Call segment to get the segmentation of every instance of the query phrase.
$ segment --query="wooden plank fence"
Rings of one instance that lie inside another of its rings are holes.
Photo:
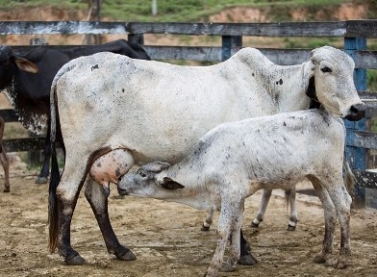
[[[31,22],[23,21],[0,21],[0,36],[11,35],[75,35],[79,34],[108,35],[114,34],[127,36],[128,40],[143,44],[143,34],[152,34],[206,36],[219,36],[222,40],[222,45],[213,47],[177,46],[143,46],[153,60],[189,60],[219,62],[227,59],[242,47],[242,40],[243,36],[260,37],[314,37],[331,38],[335,37],[344,39],[344,51],[354,59],[356,66],[354,77],[355,83],[360,95],[368,106],[367,118],[377,117],[377,94],[366,91],[366,69],[377,69],[377,51],[371,51],[367,49],[367,40],[377,38],[377,20],[346,20],[348,21],[324,22],[292,22],[270,23],[163,23],[119,22],[69,21],[35,21]],[[377,174],[366,169],[366,149],[377,149],[377,134],[366,131],[366,119],[355,123],[346,121],[347,133],[347,145],[346,156],[357,178],[356,197],[363,202],[373,193],[376,197],[368,200],[372,206],[377,209]],[[297,64],[308,60],[311,49],[271,49],[265,48],[260,50],[273,62],[283,65]],[[6,151],[28,151],[42,148],[43,138],[5,140]],[[0,114],[8,122],[17,120],[12,110],[0,110]],[[16,50],[23,51],[36,46],[14,46]],[[48,47],[64,48],[69,46],[57,45]]]

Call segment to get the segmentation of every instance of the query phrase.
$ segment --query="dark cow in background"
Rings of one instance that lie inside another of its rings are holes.
[[[0,90],[4,91],[19,117],[19,120],[26,129],[36,134],[43,134],[49,127],[48,123],[50,111],[50,89],[54,76],[63,65],[71,60],[82,56],[86,56],[101,52],[110,52],[127,56],[131,58],[149,60],[151,59],[141,46],[122,39],[100,45],[91,45],[75,47],[63,50],[57,50],[43,46],[37,47],[27,53],[19,54],[14,52],[10,46],[0,46]],[[41,184],[46,183],[49,172],[50,155],[49,144],[50,130],[47,130],[46,142],[44,149],[44,162],[36,183]]]

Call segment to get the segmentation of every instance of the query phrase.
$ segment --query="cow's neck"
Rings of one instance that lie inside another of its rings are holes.
[[[277,80],[271,84],[270,82],[270,93],[277,108],[276,113],[287,112],[299,110],[304,110],[309,108],[310,104],[310,98],[306,94],[309,85],[309,81],[311,74],[311,63],[307,62],[300,65],[288,66],[276,66],[275,80]]]
[[[18,117],[18,119],[25,128],[31,132],[35,134],[43,134],[47,129],[47,113],[39,112],[38,104],[32,101],[28,98],[22,98],[21,93],[17,93],[15,86],[13,81],[12,83],[7,89],[3,90],[3,92],[10,103],[13,107]],[[33,109],[30,108],[32,105]]]

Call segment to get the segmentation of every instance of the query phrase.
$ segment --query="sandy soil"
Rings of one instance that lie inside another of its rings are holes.
[[[120,241],[131,248],[137,256],[137,260],[132,262],[120,262],[107,252],[97,224],[86,200],[81,196],[75,212],[72,227],[72,244],[88,262],[83,266],[66,266],[59,254],[49,254],[47,246],[47,185],[34,185],[34,176],[27,177],[12,177],[11,182],[11,194],[0,193],[1,218],[0,223],[0,276],[108,276],[140,277],[165,276],[178,276],[183,277],[202,276],[206,270],[216,244],[216,226],[206,233],[199,231],[205,213],[179,204],[165,202],[157,200],[126,197],[122,199],[116,198],[116,190],[113,186],[109,204],[109,209],[114,229]],[[238,266],[237,271],[230,273],[220,273],[219,276],[363,276],[368,277],[377,276],[377,210],[354,210],[352,214],[352,250],[351,265],[346,270],[336,270],[330,267],[313,263],[312,259],[320,249],[324,231],[323,222],[323,212],[315,197],[301,197],[298,205],[300,222],[295,232],[286,232],[287,212],[284,199],[276,194],[272,197],[265,220],[258,229],[252,229],[249,225],[260,202],[260,192],[247,200],[245,211],[244,232],[252,247],[252,252],[259,261],[255,267]],[[338,254],[339,240],[339,231],[335,238],[334,254]]]

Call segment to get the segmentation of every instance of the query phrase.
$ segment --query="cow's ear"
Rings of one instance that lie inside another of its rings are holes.
[[[39,68],[33,63],[29,61],[26,59],[18,57],[15,57],[14,59],[16,64],[19,69],[30,73],[37,73],[39,72]]]
[[[164,177],[163,180],[163,182],[161,184],[162,187],[166,189],[173,190],[180,189],[184,188],[184,186],[175,181],[168,177]]]

